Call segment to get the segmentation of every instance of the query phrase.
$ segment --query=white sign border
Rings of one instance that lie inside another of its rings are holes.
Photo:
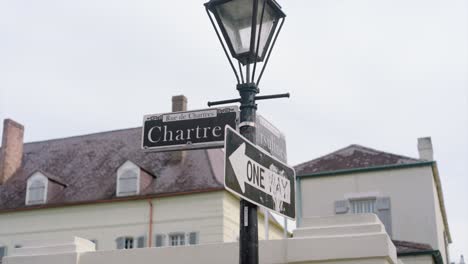
[[[144,115],[143,120],[143,124],[141,134],[141,149],[145,152],[164,152],[173,151],[194,150],[201,149],[222,148],[225,144],[225,140],[216,141],[199,143],[187,144],[181,144],[165,146],[155,147],[144,147],[144,139],[143,141],[144,135],[145,122],[149,117],[156,116],[161,116],[169,114],[176,114],[181,113],[196,112],[208,110],[217,110],[221,109],[230,108],[236,113],[236,130],[239,131],[239,122],[240,116],[239,107],[236,105],[232,105],[230,106],[221,107],[215,108],[208,108],[195,110],[185,111],[170,112],[158,114],[152,114]],[[187,121],[186,119],[181,121]]]
[[[247,139],[235,130],[230,127],[226,125],[225,128],[225,135],[224,148],[225,152],[224,165],[224,183],[225,189],[235,195],[256,205],[269,211],[275,212],[275,213],[294,221],[297,219],[296,196],[297,195],[296,190],[296,173],[294,168],[283,162],[277,158],[273,156],[262,148],[254,144]],[[230,188],[226,185],[227,165],[227,160],[226,156],[227,156],[226,148],[227,142],[226,138],[227,134],[227,130],[231,130],[239,136],[247,142],[245,143],[251,145],[262,152],[269,157],[275,160],[285,166],[293,170],[294,192],[294,207],[295,217],[293,218],[280,212],[274,210],[250,199]]]

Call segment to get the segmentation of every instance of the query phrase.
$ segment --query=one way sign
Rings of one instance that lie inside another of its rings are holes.
[[[225,185],[226,189],[253,203],[274,211],[291,219],[295,219],[295,170],[272,156],[243,137],[230,127],[226,125],[225,138]]]

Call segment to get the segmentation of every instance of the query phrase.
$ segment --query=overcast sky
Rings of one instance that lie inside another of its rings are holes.
[[[315,158],[351,144],[356,144],[418,158],[416,143],[418,137],[431,136],[440,170],[451,232],[454,242],[451,246],[452,258],[458,260],[461,253],[468,255],[468,0],[285,0],[280,3],[288,16],[261,84],[262,94],[291,92],[291,98],[259,102],[259,112],[284,132],[288,142],[288,158],[292,165]],[[25,125],[25,141],[35,141],[140,126],[144,114],[169,112],[171,95],[184,94],[188,97],[190,109],[206,108],[206,101],[236,98],[235,80],[202,5],[204,1],[118,0],[35,0],[0,0],[0,120],[9,117]]]

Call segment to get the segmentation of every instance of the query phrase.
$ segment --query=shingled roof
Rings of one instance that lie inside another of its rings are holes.
[[[93,134],[24,144],[23,165],[6,183],[0,186],[0,211],[17,209],[34,206],[25,206],[26,184],[27,179],[33,172],[40,171],[48,177],[54,176],[52,180],[63,183],[66,187],[57,195],[49,200],[46,206],[90,202],[103,200],[122,199],[116,196],[116,171],[128,159],[157,178],[145,189],[138,195],[144,197],[185,193],[199,192],[224,188],[223,175],[223,155],[221,149],[187,151],[183,163],[175,159],[172,152],[159,153],[151,152],[145,152],[141,150],[141,127],[128,129]]]
[[[389,153],[357,145],[351,145],[349,146],[313,160],[305,162],[296,166],[295,165],[296,175],[308,175],[336,171],[385,166],[407,164],[415,164],[427,161]]]
[[[432,257],[434,261],[435,264],[443,264],[443,262],[441,254],[439,250],[435,250],[428,244],[419,243],[406,241],[392,240],[392,241],[396,248],[398,257],[411,257],[424,255],[428,255]]]
[[[417,243],[413,242],[396,240],[392,240],[392,241],[396,248],[398,254],[411,253],[424,251],[433,250],[433,249],[429,244]]]

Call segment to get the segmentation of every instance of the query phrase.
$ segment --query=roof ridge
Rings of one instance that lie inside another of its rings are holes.
[[[121,157],[125,160],[117,167],[117,171],[118,170],[128,161],[134,164],[135,165],[141,170],[145,172],[151,176],[155,178],[157,178],[157,176],[152,172],[140,163],[135,161],[133,158],[129,158]]]
[[[141,128],[143,127],[141,126],[137,127],[135,127],[122,129],[118,129],[106,131],[97,132],[79,135],[63,137],[38,141],[26,142],[23,144],[36,144],[54,141],[64,140],[69,139],[78,138],[82,138],[95,135],[110,133],[121,132],[127,130],[131,130]]]
[[[297,167],[303,165],[307,163],[313,162],[317,160],[322,159],[335,154],[340,151],[344,150],[353,146],[360,146],[356,144],[352,144],[345,147],[339,149],[330,153],[323,155],[311,160],[305,161],[296,165],[292,166],[295,167]]]
[[[47,178],[47,179],[57,183],[66,187],[68,186],[62,178],[57,176],[56,175],[46,171],[42,169],[38,169],[33,172],[27,177],[28,179],[34,174],[38,172],[40,173]]]
[[[335,155],[342,151],[353,147],[362,149],[370,151],[377,153],[381,153],[383,154],[390,155],[402,158],[409,159],[415,161],[426,161],[421,159],[406,156],[393,153],[376,149],[357,144],[352,144],[334,151],[328,154],[315,158],[315,159],[303,162],[296,165],[293,167],[298,167],[302,165],[307,163],[311,163],[329,156]]]
[[[393,153],[386,151],[384,151],[368,147],[356,144],[350,145],[352,146],[357,146],[364,149],[377,152],[386,154],[400,157],[408,159],[411,159],[417,161],[427,161],[425,160],[424,160],[407,156]]]

